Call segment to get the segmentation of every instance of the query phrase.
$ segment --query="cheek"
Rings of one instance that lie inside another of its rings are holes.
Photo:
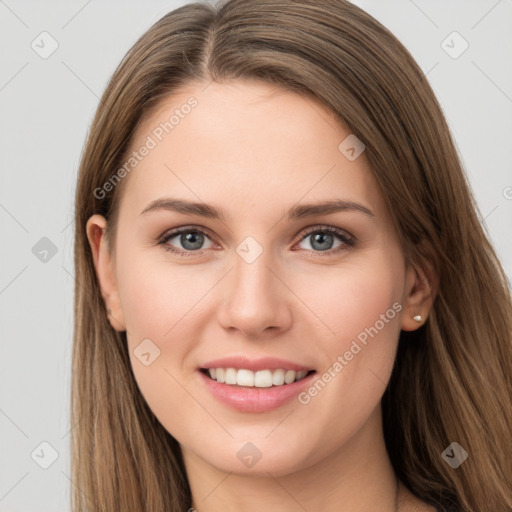
[[[397,305],[394,309],[392,304],[401,304],[403,288],[403,277],[398,266],[392,263],[391,257],[374,258],[370,264],[361,265],[357,264],[325,269],[323,279],[321,274],[306,276],[300,279],[301,285],[298,294],[317,317],[322,320],[321,332],[325,333],[324,338],[331,347],[338,339],[341,343],[355,338],[378,321],[378,327],[383,330],[380,320],[382,315],[386,316],[385,320],[396,320],[392,322],[385,322],[386,326],[392,323],[397,323]]]
[[[322,370],[336,374],[336,378],[331,379],[327,374],[324,381],[336,381],[332,388],[352,389],[351,393],[343,398],[351,402],[353,398],[356,405],[358,397],[371,395],[376,398],[382,390],[382,383],[387,383],[392,369],[401,326],[400,322],[404,279],[400,265],[400,254],[380,254],[371,260],[371,264],[356,264],[329,270],[328,277],[323,280],[304,278],[300,293],[307,298],[307,304],[317,317],[322,320],[318,332],[323,332],[322,336],[317,337],[318,348],[322,353],[325,365]]]
[[[188,365],[198,342],[208,306],[208,292],[218,279],[214,271],[200,271],[196,265],[187,265],[179,266],[166,260],[164,255],[154,254],[148,255],[148,250],[133,250],[124,252],[118,263],[118,286],[124,318],[126,324],[128,347],[133,371],[140,389],[153,411],[164,411],[169,405],[169,395],[179,404],[183,400],[187,400],[187,396],[180,384],[184,382],[183,367]],[[188,374],[184,378],[191,378]]]
[[[188,341],[193,338],[188,330],[192,316],[195,323],[201,312],[199,301],[209,288],[208,283],[198,277],[193,278],[192,265],[186,270],[170,265],[160,259],[156,262],[139,252],[125,253],[125,258],[118,264],[119,290],[124,318],[126,323],[128,346],[132,368],[137,385],[146,402],[155,415],[164,425],[167,430],[178,436],[183,436],[181,421],[176,419],[175,415],[170,413],[191,400],[181,371],[181,366],[195,343]]]
[[[138,254],[134,251],[131,255],[127,255],[119,264],[118,271],[119,282],[118,286],[127,330],[134,342],[138,338],[152,337],[163,342],[173,336],[173,330],[181,328],[180,323],[187,320],[187,314],[207,291],[208,283],[201,279],[197,271],[192,271],[193,267],[179,267],[168,264],[162,259],[157,260],[145,257],[142,252]],[[194,314],[198,315],[198,308],[193,308]]]
[[[329,270],[329,279],[324,280],[325,286],[319,288],[317,279],[312,289],[312,281],[304,282],[303,295],[309,288],[308,305],[329,328],[322,326],[323,335],[316,338],[324,363],[315,382],[299,396],[299,401],[313,417],[319,418],[326,438],[335,440],[346,439],[359,430],[380,402],[392,372],[400,329],[400,322],[403,279],[399,254],[394,258],[390,255],[381,255],[373,259],[371,264],[347,266]]]

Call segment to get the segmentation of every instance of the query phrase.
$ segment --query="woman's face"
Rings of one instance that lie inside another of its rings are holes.
[[[414,310],[416,273],[406,266],[389,211],[365,160],[364,148],[323,105],[294,93],[251,81],[190,85],[166,100],[142,123],[135,136],[122,197],[113,259],[102,242],[96,265],[113,327],[126,331],[135,380],[149,406],[165,428],[178,440],[189,460],[196,459],[227,472],[285,474],[310,466],[326,457],[364,444],[367,449],[381,430],[380,401],[391,373],[400,329],[412,330]],[[91,243],[102,224],[97,215],[87,225]],[[216,370],[215,376],[232,383],[214,382],[206,373],[213,367],[231,370]],[[304,374],[314,370],[297,383],[285,383]],[[328,202],[339,202],[337,207],[320,206]],[[183,228],[183,234],[169,232]]]

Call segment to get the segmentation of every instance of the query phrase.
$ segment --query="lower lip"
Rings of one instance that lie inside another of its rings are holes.
[[[312,373],[299,381],[279,386],[274,386],[266,388],[259,388],[237,387],[217,382],[198,370],[200,376],[208,389],[215,398],[221,402],[239,411],[256,413],[268,411],[278,408],[288,402],[299,394],[303,389],[309,385],[317,372]]]

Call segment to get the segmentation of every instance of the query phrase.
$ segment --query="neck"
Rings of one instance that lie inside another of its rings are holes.
[[[266,468],[256,473],[257,464],[249,475],[222,471],[181,446],[192,495],[192,507],[199,512],[232,512],[242,510],[249,512],[260,512],[264,510],[286,512],[295,512],[300,508],[307,510],[321,510],[325,512],[366,512],[373,509],[382,512],[397,512],[397,481],[386,450],[382,430],[381,410],[379,406],[361,428],[336,451],[321,457],[321,439],[318,450],[307,460],[298,460],[295,472],[283,472],[276,468]]]

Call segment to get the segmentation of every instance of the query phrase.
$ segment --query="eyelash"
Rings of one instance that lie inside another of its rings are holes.
[[[296,243],[301,242],[309,236],[315,233],[325,233],[336,236],[343,244],[337,248],[324,251],[307,250],[307,252],[322,256],[330,256],[348,250],[355,245],[356,241],[354,237],[348,235],[343,231],[337,228],[330,226],[319,226],[307,231]],[[167,244],[168,240],[181,234],[190,232],[199,233],[211,238],[207,232],[199,228],[192,226],[185,226],[165,233],[157,239],[158,243],[164,250],[178,255],[184,257],[190,257],[203,254],[203,251],[185,251],[177,249]]]

